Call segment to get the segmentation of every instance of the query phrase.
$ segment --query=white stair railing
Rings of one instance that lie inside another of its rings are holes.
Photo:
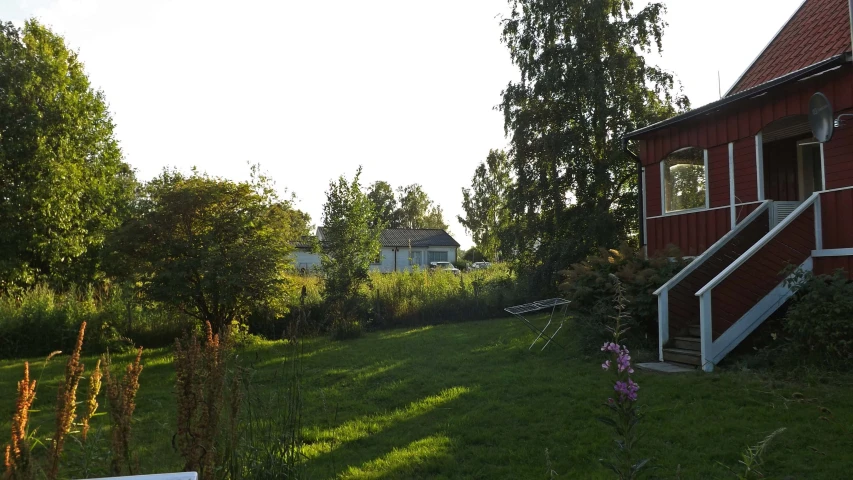
[[[817,248],[820,248],[821,240],[820,224],[821,220],[820,207],[820,192],[816,192],[773,228],[762,238],[695,294],[700,301],[701,363],[704,371],[711,372],[716,364],[791,296],[792,292],[782,282],[732,325],[715,341],[713,340],[712,321],[712,300],[713,290],[765,246],[809,208],[815,208],[815,240]],[[812,270],[812,260],[810,255],[799,267],[807,270]]]
[[[659,355],[660,361],[664,361],[663,354],[664,345],[669,341],[669,291],[686,278],[755,220],[764,212],[768,210],[773,202],[766,199],[761,205],[705,251],[653,293],[658,297],[659,343]]]

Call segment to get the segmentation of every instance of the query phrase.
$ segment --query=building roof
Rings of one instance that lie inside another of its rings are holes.
[[[851,51],[851,38],[848,0],[806,0],[727,93],[727,96],[751,89],[778,78],[845,53]]]
[[[384,229],[380,235],[380,242],[383,247],[423,247],[438,246],[457,247],[461,246],[445,230],[439,229]],[[324,235],[324,231],[323,227],[317,227],[317,237],[322,243]]]
[[[382,246],[389,247],[422,247],[439,246],[458,247],[461,245],[451,237],[445,230],[439,229],[386,229],[381,232],[380,239]]]

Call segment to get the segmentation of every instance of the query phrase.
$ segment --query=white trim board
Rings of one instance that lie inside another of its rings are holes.
[[[853,256],[853,248],[838,248],[836,249],[823,249],[813,250],[811,254],[812,257],[834,257],[849,256]]]
[[[752,223],[755,218],[768,209],[771,202],[765,201],[761,206],[752,212],[739,224],[724,235],[684,268],[676,275],[655,291],[653,295],[659,295],[663,292],[670,289],[691,273],[709,257],[718,251],[736,235],[742,231],[748,225]]]

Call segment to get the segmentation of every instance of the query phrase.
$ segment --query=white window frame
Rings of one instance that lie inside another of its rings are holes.
[[[683,209],[671,211],[667,211],[666,198],[666,178],[665,174],[666,162],[666,158],[662,159],[660,163],[661,200],[661,206],[662,216],[677,215],[707,210],[710,208],[709,170],[708,171],[709,155],[707,149],[703,149],[704,174],[705,180],[705,206],[688,209]],[[697,147],[683,147],[686,148],[699,148]],[[670,152],[673,153],[684,148]]]

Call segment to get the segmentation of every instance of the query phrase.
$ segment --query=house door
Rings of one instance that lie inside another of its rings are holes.
[[[822,150],[820,145],[815,139],[810,139],[798,142],[798,166],[799,188],[799,200],[803,201],[812,195],[814,192],[823,190]]]

